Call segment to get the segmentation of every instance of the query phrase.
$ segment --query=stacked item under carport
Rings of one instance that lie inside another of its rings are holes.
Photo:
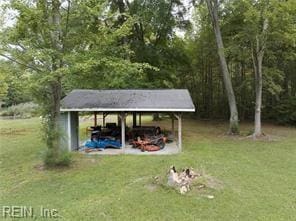
[[[167,137],[163,134],[160,128],[161,127],[147,126],[145,127],[136,127],[131,131],[130,138],[131,136],[130,143],[133,148],[137,148],[144,152],[145,151],[156,151],[160,150],[164,148],[167,141]]]
[[[91,127],[91,138],[84,143],[84,147],[83,149],[85,152],[102,151],[107,148],[112,148],[119,149],[123,146],[122,145],[120,141],[120,134],[121,128],[112,123],[108,123],[107,122],[106,127],[103,128],[100,126]]]
[[[161,131],[160,127],[152,126],[142,126],[140,127],[135,127],[132,129],[126,128],[127,133],[126,134],[126,140],[129,140],[129,144],[134,148],[136,148],[142,151],[157,151],[163,149],[165,146],[166,142],[169,142],[166,136]],[[83,146],[84,146],[82,150],[86,152],[101,151],[105,150],[107,148],[121,149],[122,145],[120,141],[121,139],[121,128],[114,123],[107,123],[105,127],[97,126],[91,127],[91,134],[90,139],[85,142]]]

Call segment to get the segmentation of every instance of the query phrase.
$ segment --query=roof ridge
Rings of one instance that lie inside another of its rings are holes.
[[[98,111],[102,110],[107,111],[132,111],[169,111],[189,112],[196,111],[188,89],[101,89],[97,90],[93,89],[76,89],[72,91],[65,97],[61,101],[61,110],[74,111],[80,111],[93,110]]]

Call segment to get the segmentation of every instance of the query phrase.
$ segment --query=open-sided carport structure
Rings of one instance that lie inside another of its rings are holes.
[[[60,124],[66,135],[63,140],[69,151],[79,149],[79,112],[91,112],[95,113],[95,122],[96,120],[96,114],[101,113],[104,119],[108,113],[116,114],[120,117],[121,131],[121,138],[122,148],[125,148],[125,119],[128,114],[133,114],[133,126],[137,126],[137,115],[141,116],[144,113],[169,113],[172,117],[172,129],[174,132],[174,119],[177,118],[178,122],[178,135],[177,144],[180,151],[182,147],[182,113],[187,112],[194,112],[195,108],[189,93],[187,89],[156,89],[152,90],[134,89],[127,89],[123,90],[74,90],[61,100],[61,112]]]

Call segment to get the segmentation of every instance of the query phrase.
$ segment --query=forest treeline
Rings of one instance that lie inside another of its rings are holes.
[[[148,1],[140,0],[128,1],[124,0],[102,1],[89,0],[85,1],[60,1],[61,30],[63,37],[63,66],[60,70],[63,74],[62,85],[63,94],[75,88],[188,88],[197,108],[196,115],[201,118],[228,118],[229,110],[221,73],[215,38],[206,4],[202,2],[184,2],[177,0]],[[294,0],[283,1],[267,0],[256,1],[248,0],[236,1],[219,1],[218,12],[226,59],[235,95],[240,120],[254,119],[255,89],[254,66],[252,59],[252,50],[256,35],[260,30],[264,16],[269,18],[269,26],[266,36],[266,46],[263,62],[263,75],[262,118],[290,124],[296,123],[296,58],[296,33],[296,5]],[[42,14],[51,3],[44,1],[30,2],[12,1],[7,5],[3,5],[3,11],[10,9],[17,11],[15,25],[5,28],[4,20],[2,21],[1,52],[5,59],[1,61],[1,100],[8,106],[32,99],[31,92],[39,93],[38,88],[43,85],[43,77],[50,72],[52,59],[50,55],[52,46],[46,38],[42,40],[42,34],[51,28]],[[46,74],[31,74],[39,69]]]

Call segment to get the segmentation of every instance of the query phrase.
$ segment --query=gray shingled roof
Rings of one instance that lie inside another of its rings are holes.
[[[140,90],[134,89],[136,90],[125,89],[127,90],[74,90],[61,100],[61,111],[135,111],[178,112],[194,112],[195,108],[189,93],[187,89],[170,89]]]

